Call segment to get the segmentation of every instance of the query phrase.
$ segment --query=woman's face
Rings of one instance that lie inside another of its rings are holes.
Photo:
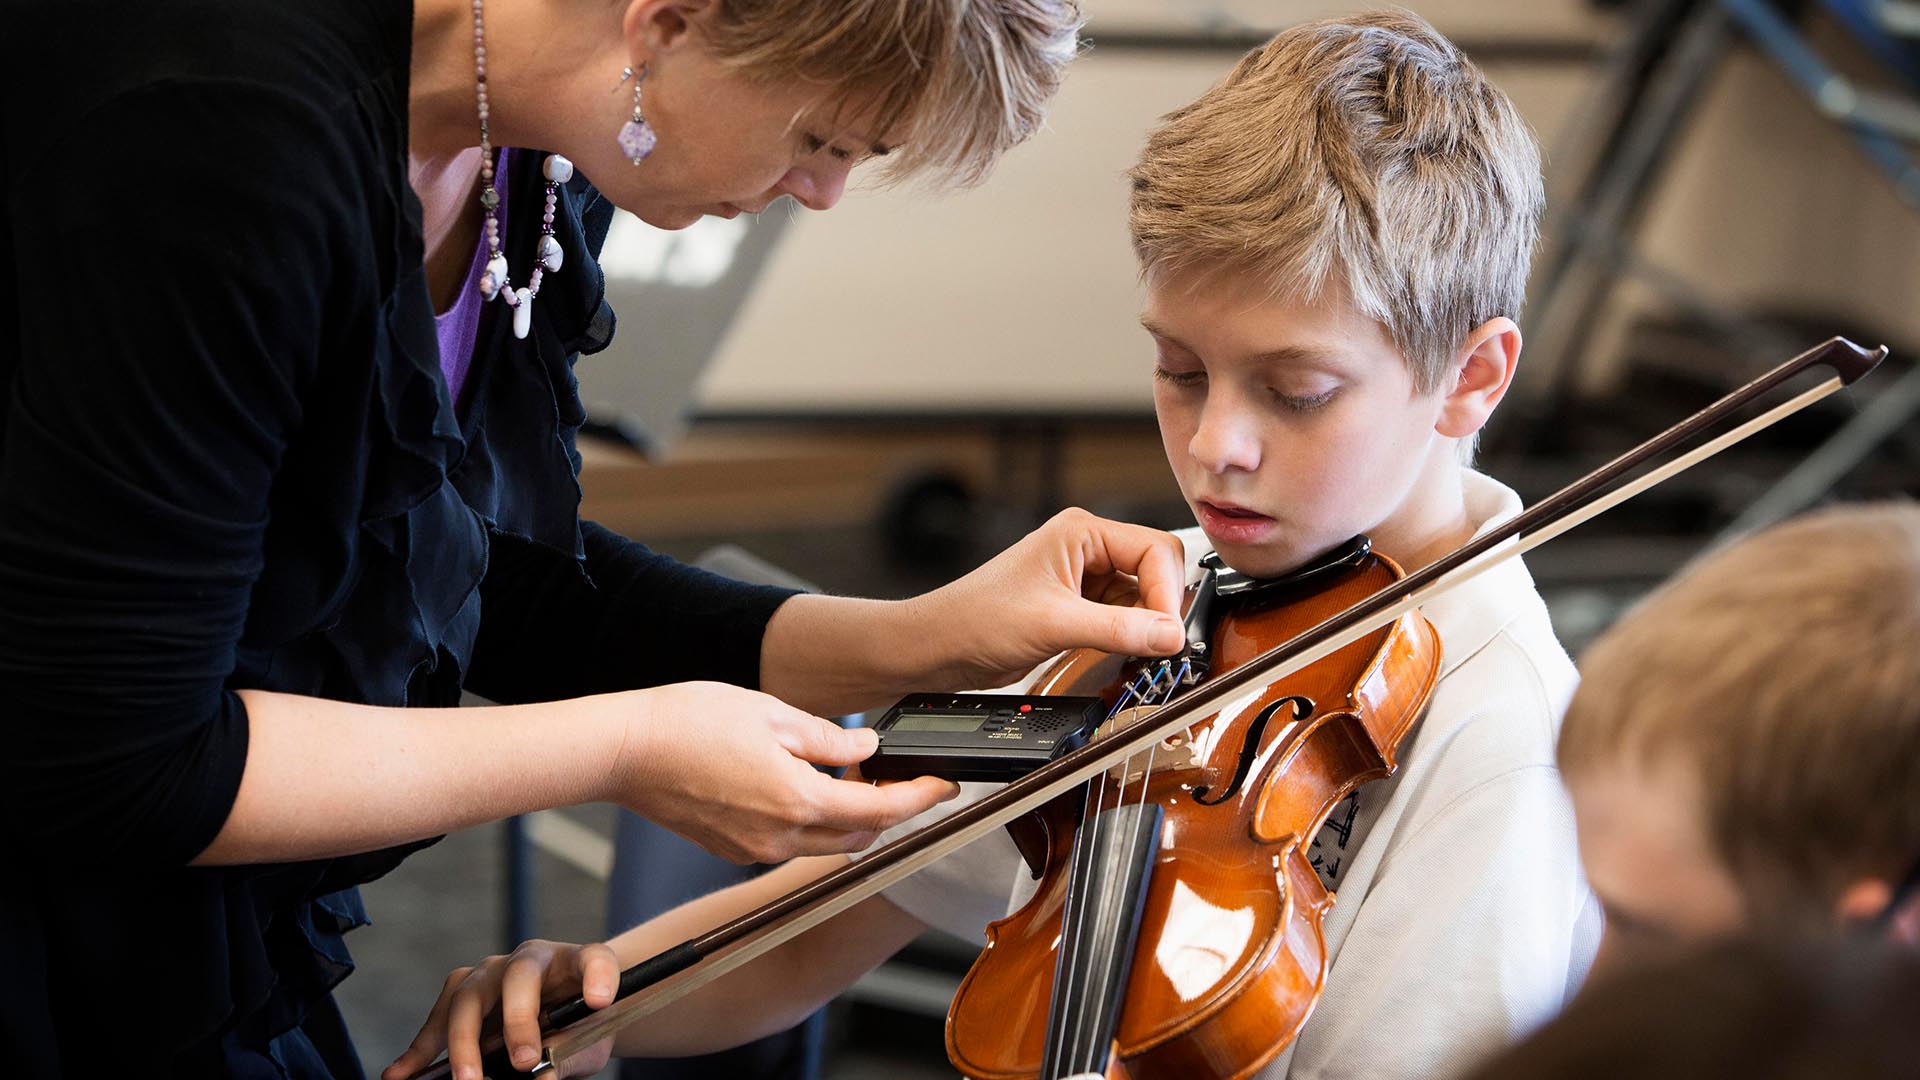
[[[605,130],[605,162],[582,162],[596,186],[616,203],[657,228],[682,229],[705,215],[727,217],[760,212],[784,194],[813,210],[827,210],[839,201],[852,169],[889,149],[857,107],[837,108],[838,98],[816,86],[753,81],[717,61],[698,41],[690,40],[651,61],[642,99],[643,112],[658,138],[653,152],[637,166],[624,159],[615,143],[616,124]],[[632,93],[625,87],[618,97],[630,116]]]

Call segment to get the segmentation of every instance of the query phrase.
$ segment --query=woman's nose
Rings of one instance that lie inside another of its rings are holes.
[[[782,179],[778,189],[810,209],[820,211],[831,209],[842,197],[848,176],[848,167],[837,165],[791,169]]]

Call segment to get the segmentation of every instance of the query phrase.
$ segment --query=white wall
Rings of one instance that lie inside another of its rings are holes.
[[[1100,50],[1100,31],[1274,28],[1339,9],[1292,3],[1168,3],[1155,0],[1091,0],[1089,32],[1096,48],[1075,63],[1042,133],[1009,156],[984,188],[942,198],[907,192],[854,192],[828,214],[776,209],[796,216],[699,389],[699,407],[712,410],[1108,409],[1147,406],[1149,350],[1137,324],[1136,270],[1126,239],[1124,174],[1157,117],[1198,95],[1231,66],[1232,54]],[[1527,3],[1444,0],[1424,7],[1442,30],[1463,37],[1593,37],[1598,23],[1572,0]],[[1586,73],[1579,65],[1493,64],[1488,68],[1542,133],[1552,137],[1583,87]]]
[[[785,229],[695,390],[695,407],[709,412],[1146,409],[1148,348],[1137,324],[1135,269],[1126,243],[1124,173],[1156,118],[1201,92],[1231,64],[1231,54],[1097,48],[1101,33],[1267,30],[1361,5],[1153,0],[1087,0],[1092,53],[1075,62],[1044,131],[1009,156],[985,187],[951,196],[855,191],[827,216],[784,205],[757,230]],[[1818,119],[1768,66],[1738,51],[1719,69],[1656,194],[1643,237],[1648,255],[1732,304],[1798,301],[1842,310],[1920,341],[1920,221],[1901,206],[1838,130]],[[1413,6],[1462,41],[1607,41],[1618,29],[1580,0],[1426,0]],[[1570,118],[1592,86],[1592,64],[1495,59],[1484,65],[1532,123],[1548,150],[1549,179]],[[627,320],[612,352],[582,371],[590,402],[610,366],[699,359]],[[1660,301],[1645,289],[1629,289],[1600,329],[1598,378],[1629,316]],[[658,394],[661,371],[638,376]]]

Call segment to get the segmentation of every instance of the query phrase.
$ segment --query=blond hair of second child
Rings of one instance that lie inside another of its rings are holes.
[[[1362,533],[1404,567],[1421,566],[1521,509],[1514,492],[1467,466],[1473,440],[1512,381],[1522,344],[1517,323],[1542,198],[1538,148],[1508,99],[1432,27],[1405,13],[1378,13],[1300,25],[1248,55],[1212,90],[1162,121],[1132,172],[1130,228],[1148,292],[1142,321],[1152,344],[1155,407],[1170,466],[1199,526],[1184,533],[1190,566],[1209,548],[1246,574],[1276,576]],[[1278,1030],[1262,1076],[1424,1078],[1462,1069],[1551,1016],[1582,978],[1598,935],[1598,913],[1579,871],[1572,817],[1553,759],[1557,720],[1576,679],[1526,569],[1517,560],[1425,607],[1441,636],[1445,668],[1427,714],[1400,748],[1401,771],[1338,805],[1314,843],[1314,865],[1339,898],[1325,926],[1330,966],[1321,1001],[1295,1040]],[[683,1055],[730,1045],[793,1023],[932,924],[971,937],[1023,900],[1032,882],[1010,840],[985,839],[626,1032],[594,1054]],[[419,1063],[448,1041],[468,1061],[484,1014],[500,1000],[510,1046],[531,1047],[539,996],[583,986],[589,1004],[609,1000],[616,970],[842,864],[808,859],[670,912],[600,947],[536,943],[455,973],[404,1063]]]

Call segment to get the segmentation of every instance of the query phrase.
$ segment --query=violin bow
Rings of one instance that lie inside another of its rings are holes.
[[[614,1003],[595,1012],[577,996],[549,1007],[541,1013],[542,1057],[531,1073],[541,1075],[620,1029],[713,981],[1213,713],[1246,707],[1271,683],[1315,662],[1508,559],[1513,559],[1859,380],[1888,355],[1836,336],[1758,377],[1439,559],[1246,663],[1157,708],[1129,710],[1134,716],[1104,739],[1082,746],[943,819],[861,857],[781,898],[622,971]],[[1832,377],[1662,464],[1630,477],[1648,463],[1688,443],[1798,375],[1815,367],[1832,368]],[[496,1034],[483,1045],[485,1075],[497,1080],[515,1076]],[[452,1075],[444,1058],[411,1080],[441,1080]]]

